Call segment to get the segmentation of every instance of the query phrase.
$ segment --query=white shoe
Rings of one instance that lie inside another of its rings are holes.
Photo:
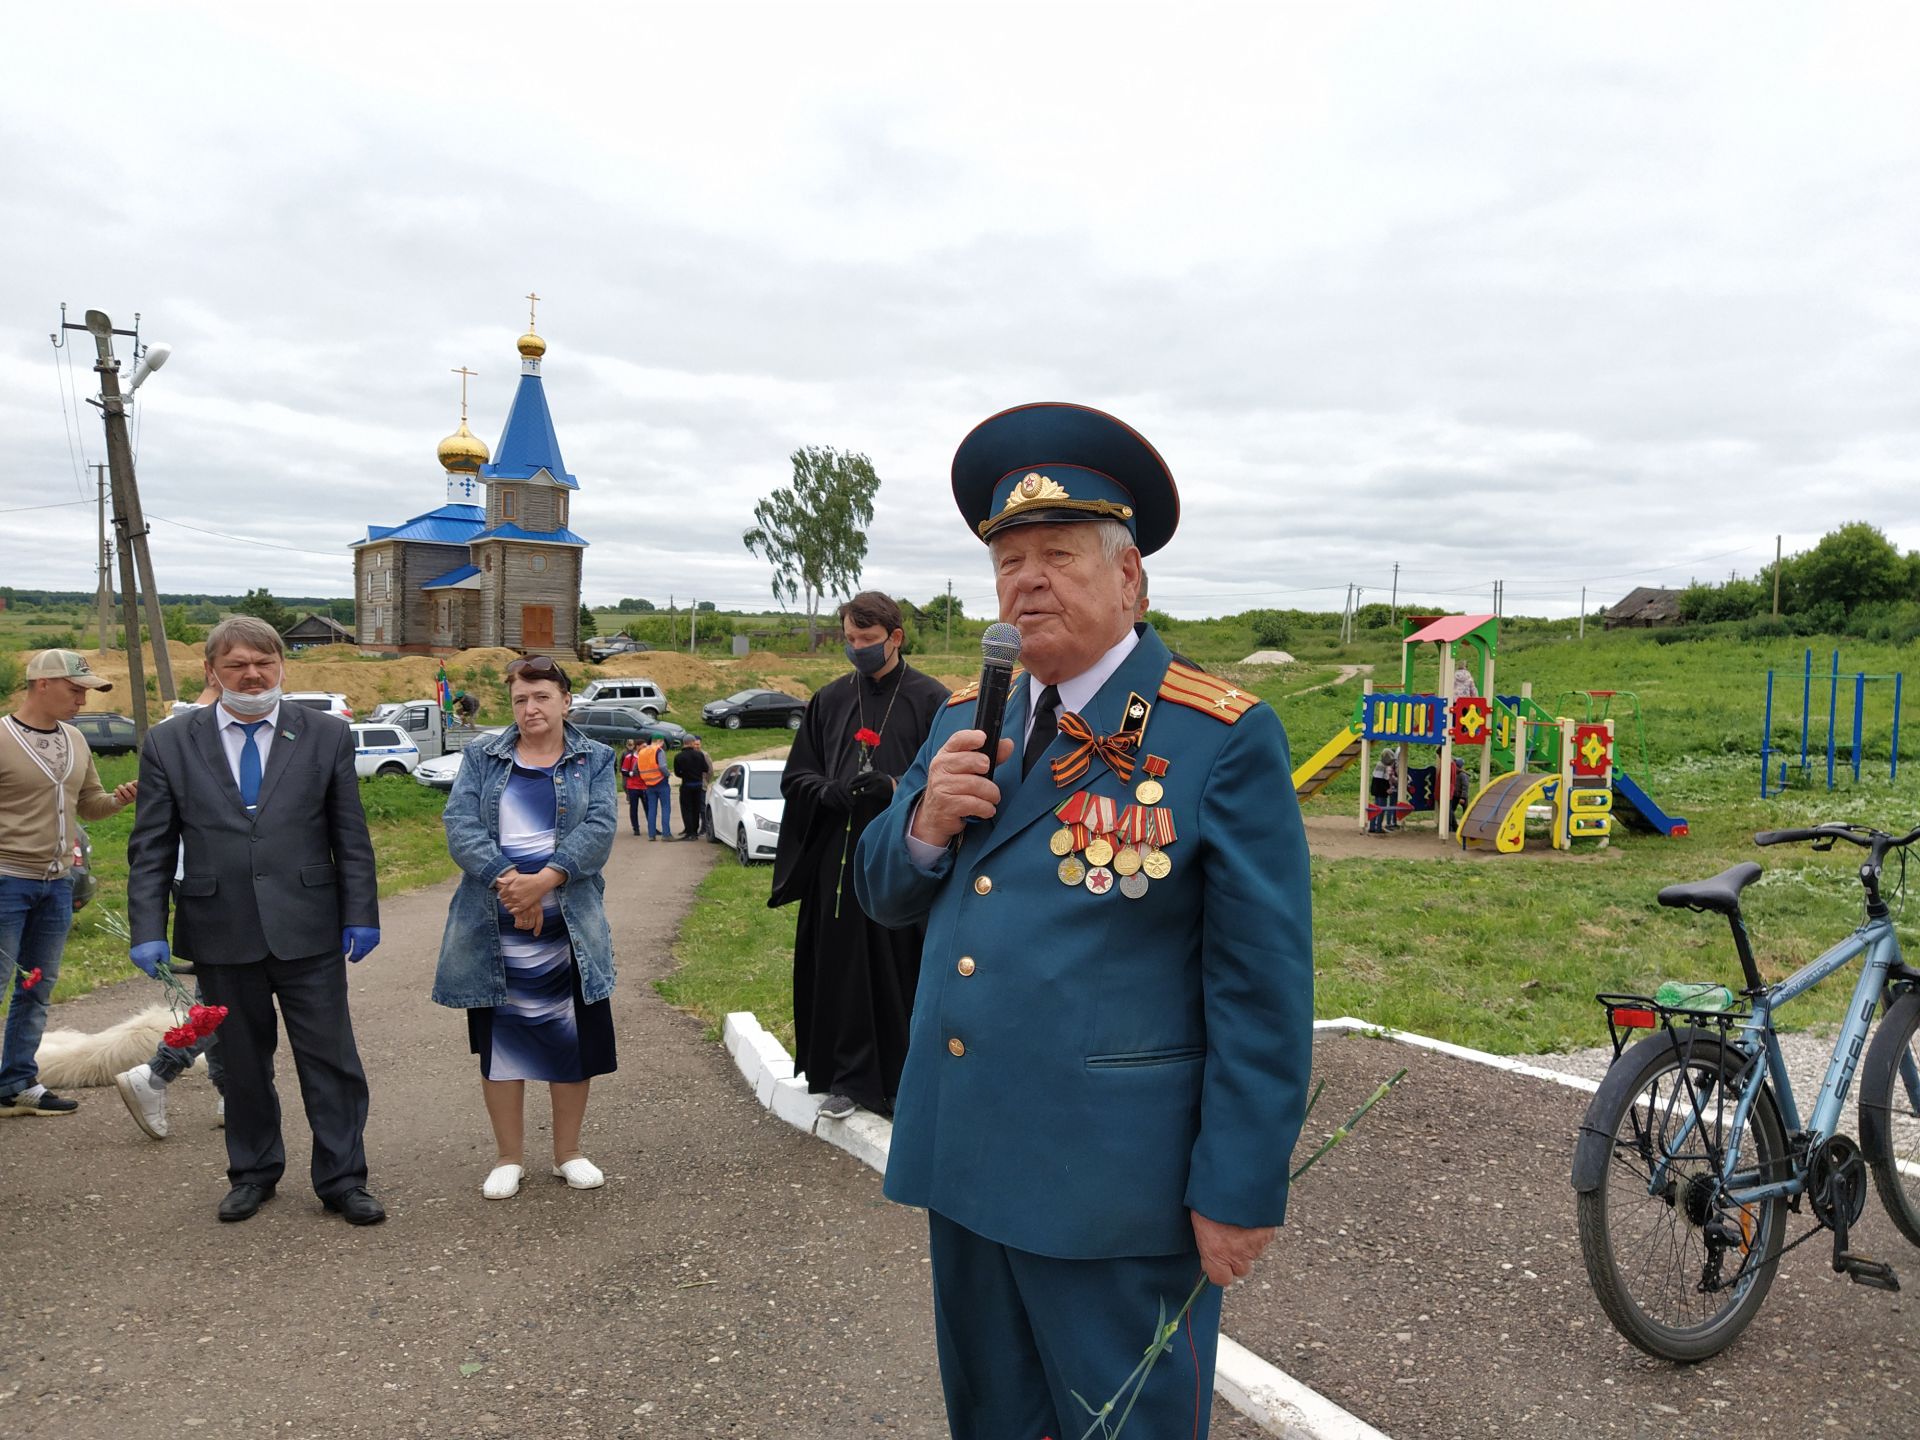
[[[597,1188],[604,1184],[605,1178],[602,1172],[585,1157],[574,1157],[563,1164],[552,1167],[551,1174],[556,1177],[564,1179],[570,1188],[583,1190]]]
[[[224,1097],[219,1097],[217,1104],[215,1128],[225,1128],[226,1123],[225,1102]]]
[[[519,1192],[524,1171],[520,1164],[504,1163],[495,1167],[484,1182],[482,1191],[484,1198],[491,1201],[511,1198]]]
[[[134,1120],[149,1137],[159,1141],[165,1139],[169,1132],[166,1110],[166,1085],[153,1080],[150,1064],[142,1064],[114,1077],[114,1083]]]

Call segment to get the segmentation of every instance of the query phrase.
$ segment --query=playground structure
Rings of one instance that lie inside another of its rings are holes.
[[[1850,742],[1845,759],[1856,785],[1861,779],[1867,686],[1871,683],[1892,681],[1892,726],[1888,781],[1897,781],[1903,674],[1877,675],[1858,672],[1851,677],[1854,692]],[[1760,795],[1764,800],[1789,788],[1789,761],[1780,759],[1778,778],[1772,781],[1775,671],[1768,670],[1761,751]],[[1833,651],[1829,683],[1829,700],[1825,762],[1827,792],[1835,789],[1839,753],[1836,734],[1837,707],[1841,678],[1840,651]],[[1810,730],[1813,690],[1813,652],[1809,647],[1804,657],[1799,770],[1801,785],[1811,785],[1813,770],[1810,760]]]
[[[1497,617],[1490,615],[1408,617],[1403,623],[1401,689],[1379,693],[1366,681],[1351,723],[1293,772],[1296,794],[1303,799],[1317,792],[1355,762],[1371,777],[1374,745],[1397,746],[1390,793],[1384,804],[1370,797],[1363,782],[1358,821],[1365,830],[1393,828],[1409,814],[1432,811],[1442,840],[1455,835],[1454,809],[1464,797],[1467,810],[1456,828],[1462,847],[1512,853],[1524,848],[1526,822],[1534,806],[1549,810],[1553,848],[1570,849],[1576,840],[1607,840],[1617,819],[1632,829],[1676,837],[1688,833],[1686,819],[1668,815],[1616,761],[1616,702],[1629,702],[1642,773],[1646,752],[1637,698],[1625,691],[1574,691],[1559,697],[1585,699],[1584,720],[1542,708],[1524,683],[1518,696],[1496,694]],[[1415,691],[1415,671],[1424,645],[1437,648],[1439,685],[1431,692]],[[1455,681],[1455,646],[1479,662],[1479,695]],[[1478,782],[1468,797],[1457,751],[1478,752]],[[1432,767],[1410,767],[1406,748],[1417,745],[1438,750]]]

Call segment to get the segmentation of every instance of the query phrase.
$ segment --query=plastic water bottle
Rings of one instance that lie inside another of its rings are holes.
[[[1728,988],[1717,983],[1697,982],[1682,982],[1670,980],[1662,983],[1655,994],[1656,1002],[1663,1007],[1712,1012],[1724,1011],[1733,1007],[1736,999]]]

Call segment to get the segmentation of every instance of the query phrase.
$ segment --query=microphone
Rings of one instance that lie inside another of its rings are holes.
[[[983,663],[978,684],[974,727],[984,731],[986,737],[982,748],[989,761],[989,774],[996,758],[1004,712],[1012,682],[1012,671],[1021,651],[1021,639],[1017,626],[1004,622],[997,622],[988,626],[982,638]]]

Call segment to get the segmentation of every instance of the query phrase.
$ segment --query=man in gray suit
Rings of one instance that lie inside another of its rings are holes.
[[[361,960],[380,942],[374,856],[359,793],[353,732],[338,718],[280,700],[285,656],[280,636],[263,621],[239,615],[216,624],[206,641],[206,680],[220,688],[220,701],[153,728],[142,751],[138,810],[129,843],[128,903],[133,963],[151,975],[168,960],[167,919],[171,900],[174,949],[193,959],[206,1004],[229,1008],[218,1034],[225,1061],[230,1191],[217,1211],[222,1221],[245,1221],[272,1195],[286,1165],[272,1065],[277,1041],[275,1001],[285,1025],[313,1138],[312,1183],[325,1206],[355,1224],[379,1223],[386,1212],[368,1190],[363,1136],[369,1092],[351,1029],[344,962]]]

